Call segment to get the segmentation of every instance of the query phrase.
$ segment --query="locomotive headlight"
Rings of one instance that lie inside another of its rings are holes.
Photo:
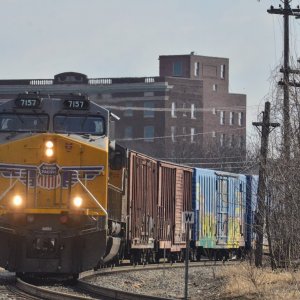
[[[48,148],[53,148],[54,146],[53,142],[49,140],[48,142],[47,140],[45,144],[46,148],[50,149]]]
[[[75,198],[74,196],[73,202],[74,206],[79,208],[80,207],[82,206],[83,200],[80,196],[76,196]]]
[[[12,200],[13,205],[17,207],[21,206],[23,202],[23,200],[21,196],[19,195],[15,195]]]
[[[49,140],[45,142],[45,148],[46,146],[45,155],[50,158],[51,157],[54,155],[54,151],[53,146],[54,148],[54,143],[51,141]]]
[[[49,148],[47,149],[46,149],[45,153],[47,157],[52,157],[54,153],[54,150]]]

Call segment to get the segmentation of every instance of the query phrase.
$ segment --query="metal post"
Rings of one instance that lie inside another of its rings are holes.
[[[166,252],[166,244],[165,246],[166,241],[164,241],[164,254],[163,269],[163,276],[165,279],[165,266]]]
[[[188,300],[188,277],[189,259],[189,237],[190,233],[189,232],[190,228],[189,223],[186,223],[186,248],[185,265],[185,286],[184,299]]]

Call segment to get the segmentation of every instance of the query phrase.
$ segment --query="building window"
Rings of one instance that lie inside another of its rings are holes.
[[[171,112],[171,116],[172,118],[176,118],[176,106],[175,102],[172,102]]]
[[[243,118],[244,120],[244,113],[243,112],[239,112],[238,115],[238,125],[241,126],[242,126],[244,122]]]
[[[195,128],[191,128],[191,143],[194,143],[195,142],[194,138],[195,134]]]
[[[182,76],[182,62],[174,62],[173,65],[173,76]]]
[[[132,102],[128,102],[125,104],[126,108],[124,111],[124,116],[127,117],[131,117],[133,116],[133,112],[132,107],[132,105],[133,107]]]
[[[216,115],[216,108],[212,108],[212,114]]]
[[[144,92],[144,97],[153,97],[154,96],[154,92]]]
[[[147,142],[153,142],[154,140],[154,126],[145,126],[144,129],[144,141]]]
[[[225,64],[221,65],[220,75],[221,79],[225,79],[225,65],[223,65]]]
[[[186,131],[186,127],[183,127],[182,130],[182,140],[185,141],[186,139],[186,134],[187,136]]]
[[[171,126],[171,137],[173,144],[175,142],[175,138],[176,128],[175,126]]]
[[[239,139],[239,148],[242,149],[244,148],[245,140],[244,141],[244,136],[240,136]]]
[[[234,125],[234,112],[230,112],[229,119],[229,123],[230,125]]]
[[[228,146],[231,148],[235,147],[234,146],[234,135],[230,135],[229,137]]]
[[[220,111],[220,125],[225,125],[225,111]]]
[[[195,62],[194,65],[194,76],[199,77],[200,71],[200,66],[199,62]]]
[[[216,132],[214,131],[212,131],[212,137],[215,138],[216,136]]]
[[[132,139],[133,135],[133,127],[131,126],[127,126],[126,128],[125,126],[124,133],[124,138],[128,139]]]
[[[154,103],[152,102],[144,102],[144,118],[154,118],[155,114],[154,109]]]
[[[196,119],[195,114],[195,105],[193,104],[191,104],[191,119]]]
[[[183,110],[183,117],[187,117],[186,106],[185,102],[184,104],[183,102],[182,112]]]
[[[218,88],[217,84],[213,84],[213,91],[215,91],[216,92]]]
[[[221,133],[220,136],[220,146],[223,147],[225,143],[225,134]]]

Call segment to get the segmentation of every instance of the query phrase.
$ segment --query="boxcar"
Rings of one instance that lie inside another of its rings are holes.
[[[246,228],[245,224],[246,210],[246,177],[242,175],[197,168],[194,169],[193,186],[193,209],[195,213],[195,224],[193,234],[193,241],[196,251],[197,259],[202,254],[219,259],[227,258],[234,253],[240,253],[245,247],[245,240]]]
[[[193,169],[191,168],[156,160],[140,153],[134,151],[128,150],[128,160],[129,164],[128,175],[128,189],[127,193],[128,209],[128,252],[133,263],[138,263],[158,261],[165,253],[169,259],[175,260],[180,259],[182,253],[182,249],[186,247],[185,242],[185,234],[184,227],[182,223],[182,212],[186,210],[191,210],[192,198],[192,179]]]
[[[174,261],[181,259],[183,251],[181,250],[186,248],[186,234],[184,225],[182,222],[182,211],[190,211],[192,208],[192,187],[193,169],[185,166],[164,162],[158,162],[158,172],[159,176],[158,189],[158,201],[157,206],[158,210],[157,229],[158,227],[157,237],[159,244],[159,257],[163,256],[161,251],[167,249],[168,257]]]
[[[156,232],[155,228],[157,213],[157,202],[158,176],[157,161],[154,159],[134,151],[128,151],[129,172],[128,177],[128,214],[129,218],[128,223],[128,240],[130,253],[132,262],[137,263],[150,261],[155,252],[155,248]]]

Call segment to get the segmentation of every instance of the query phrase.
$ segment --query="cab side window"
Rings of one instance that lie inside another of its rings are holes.
[[[118,149],[114,150],[110,150],[109,159],[110,168],[113,170],[118,170],[122,169],[122,168],[125,164],[125,151],[119,150],[121,149]]]

